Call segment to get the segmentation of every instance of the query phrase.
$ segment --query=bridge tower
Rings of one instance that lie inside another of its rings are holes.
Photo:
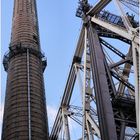
[[[51,132],[50,139],[55,140],[61,139],[70,140],[72,134],[69,128],[69,119],[72,119],[81,126],[81,140],[92,140],[96,139],[107,140],[138,140],[140,131],[139,115],[140,105],[140,65],[139,28],[139,23],[135,19],[138,15],[138,10],[139,4],[138,0],[100,0],[93,6],[87,2],[89,0],[79,0],[79,6],[75,15],[82,19],[83,23],[79,39],[74,56],[61,103]],[[81,101],[81,106],[72,104],[71,100],[74,93],[75,83],[78,78],[80,89],[80,95],[78,96]],[[116,14],[112,13],[104,9],[112,3],[115,5],[117,10]],[[127,6],[129,12],[125,12],[123,6]],[[135,16],[129,11],[133,11],[137,16]]]

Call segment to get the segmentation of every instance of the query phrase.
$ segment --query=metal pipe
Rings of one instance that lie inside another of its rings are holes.
[[[28,127],[29,131],[28,129],[29,135],[29,140],[31,140],[31,109],[30,96],[30,66],[29,62],[30,64],[29,60],[30,62],[29,55],[29,49],[27,49],[27,79],[28,83],[27,81],[28,87]]]

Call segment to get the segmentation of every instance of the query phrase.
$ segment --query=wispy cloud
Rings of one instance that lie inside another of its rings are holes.
[[[71,132],[75,130],[76,130],[77,126],[76,122],[75,122],[71,119],[69,119],[69,128]]]
[[[5,104],[1,103],[0,110],[0,138],[1,136],[2,127],[3,115],[4,105]]]
[[[52,106],[48,105],[47,108],[48,117],[50,129],[52,129],[53,124],[55,120],[57,113],[57,108],[54,106]]]
[[[4,106],[5,105],[1,104],[0,115],[0,125],[2,123],[3,119],[3,114]]]

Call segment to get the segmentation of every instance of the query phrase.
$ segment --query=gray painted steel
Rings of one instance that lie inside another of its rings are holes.
[[[116,132],[115,123],[113,112],[113,109],[111,103],[109,91],[106,74],[105,67],[105,60],[104,56],[99,40],[97,33],[98,32],[94,29],[90,23],[89,30],[89,37],[88,35],[89,40],[90,52],[91,60],[92,72],[95,89],[97,109],[99,118],[99,122],[101,137],[102,140],[117,140],[117,136]],[[110,132],[111,129],[111,134]]]

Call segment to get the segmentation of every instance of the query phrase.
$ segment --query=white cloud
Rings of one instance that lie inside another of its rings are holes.
[[[1,137],[2,126],[3,116],[4,104],[2,103],[1,102],[0,113],[0,139]]]
[[[2,103],[0,111],[0,124],[2,124],[3,119],[3,115],[4,105]]]
[[[48,105],[47,108],[48,117],[50,129],[51,127],[51,130],[54,123],[57,113],[57,111],[58,111],[56,107]]]
[[[69,128],[71,132],[75,130],[76,130],[77,126],[77,123],[75,122],[71,119],[69,119]]]

